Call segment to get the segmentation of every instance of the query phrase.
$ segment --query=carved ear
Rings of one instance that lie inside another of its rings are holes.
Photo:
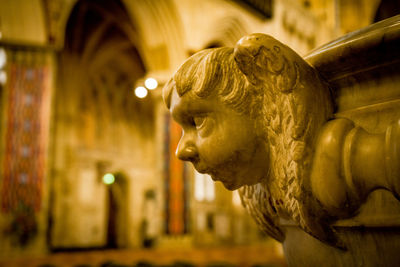
[[[234,57],[239,68],[246,76],[250,83],[257,85],[261,85],[266,82],[272,84],[275,89],[283,93],[290,93],[297,85],[299,78],[299,69],[298,64],[299,60],[305,61],[291,49],[270,36],[264,34],[256,33],[244,37],[236,44],[234,52]]]

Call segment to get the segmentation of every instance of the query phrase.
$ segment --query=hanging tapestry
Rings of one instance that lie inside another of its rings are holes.
[[[48,122],[49,118],[48,114],[49,92],[49,69],[44,59],[46,55],[42,52],[30,51],[9,51],[9,59],[7,63],[8,79],[6,87],[7,97],[6,107],[4,111],[6,116],[4,156],[3,161],[2,188],[1,197],[2,195],[1,208],[4,213],[37,212],[41,209],[42,198],[43,182],[45,172],[45,153],[47,140]]]
[[[180,126],[172,120],[168,113],[165,117],[165,129],[164,152],[165,197],[166,195],[165,204],[165,231],[167,234],[176,235],[188,233],[188,218],[189,214],[188,205],[189,201],[188,194],[188,182],[186,168],[186,164],[175,156],[175,151],[179,141],[182,131]]]

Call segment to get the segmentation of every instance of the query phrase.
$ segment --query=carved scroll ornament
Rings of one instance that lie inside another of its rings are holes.
[[[164,99],[174,118],[183,127],[183,134],[177,149],[177,155],[180,159],[190,161],[199,172],[210,174],[214,180],[220,181],[230,190],[239,188],[244,205],[263,230],[279,241],[284,241],[285,230],[280,223],[281,219],[292,221],[300,226],[303,230],[322,241],[340,248],[347,247],[335,234],[332,225],[337,219],[350,218],[355,214],[370,192],[378,188],[385,188],[399,198],[400,152],[400,123],[395,123],[380,135],[370,134],[347,119],[333,119],[334,104],[328,84],[321,78],[317,71],[292,50],[270,36],[263,34],[252,34],[242,38],[234,48],[219,48],[204,50],[190,57],[177,71],[163,90]]]

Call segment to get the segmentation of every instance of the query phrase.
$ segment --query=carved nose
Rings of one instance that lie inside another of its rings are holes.
[[[197,159],[198,154],[196,146],[191,142],[187,140],[186,140],[182,137],[180,141],[176,150],[176,155],[180,160],[187,161],[194,161],[196,157]]]

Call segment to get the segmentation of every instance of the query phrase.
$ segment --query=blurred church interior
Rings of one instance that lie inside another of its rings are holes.
[[[260,231],[241,205],[239,193],[226,190],[220,183],[214,183],[209,176],[197,173],[190,164],[183,163],[175,157],[175,149],[182,130],[171,119],[161,97],[162,87],[183,61],[197,51],[210,47],[233,46],[244,35],[255,32],[270,34],[303,56],[318,47],[345,34],[400,13],[400,2],[392,0],[13,0],[0,0],[0,266],[286,266],[280,245]]]

